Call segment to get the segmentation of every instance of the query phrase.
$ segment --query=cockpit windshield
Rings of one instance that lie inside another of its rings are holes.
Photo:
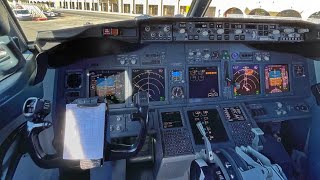
[[[71,1],[59,0],[54,1],[48,0],[32,0],[27,2],[23,1],[18,3],[14,1],[9,3],[12,9],[27,9],[19,11],[24,11],[28,10],[32,15],[31,21],[22,21],[20,18],[20,23],[27,36],[28,40],[33,41],[36,39],[36,35],[38,31],[48,31],[104,23],[132,19],[138,16],[144,15],[151,16],[163,16],[170,17],[177,16],[182,17],[187,16],[192,7],[192,3],[200,0],[121,0],[97,0],[87,1],[69,0]],[[308,21],[315,23],[320,23],[320,9],[310,0],[275,0],[271,1],[251,0],[240,1],[238,0],[215,0],[213,1],[208,1],[208,5],[205,9],[204,17],[222,18],[230,18],[279,19],[288,19]]]

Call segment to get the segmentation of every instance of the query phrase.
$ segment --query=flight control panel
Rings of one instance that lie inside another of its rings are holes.
[[[195,124],[200,121],[206,129],[207,136],[211,143],[215,144],[232,142],[236,145],[250,144],[254,136],[251,129],[257,126],[256,122],[280,121],[306,117],[310,116],[309,106],[305,99],[308,95],[303,87],[309,87],[309,64],[302,57],[291,54],[257,50],[240,43],[229,44],[225,43],[214,44],[206,43],[183,43],[173,44],[155,43],[129,53],[94,58],[86,60],[70,66],[65,69],[65,100],[67,104],[77,97],[92,97],[97,96],[104,97],[108,100],[111,114],[110,119],[110,131],[111,137],[121,137],[135,134],[138,127],[130,118],[131,110],[134,106],[132,96],[139,91],[147,91],[149,95],[150,108],[155,110],[152,117],[157,117],[164,142],[165,156],[171,156],[192,153],[192,147],[179,150],[178,146],[169,140],[174,136],[180,137],[182,145],[192,144],[196,147],[204,143]],[[172,154],[172,149],[176,149],[178,151]]]
[[[149,96],[149,103],[151,123],[159,132],[161,139],[163,156],[168,157],[191,154],[203,146],[203,139],[196,125],[198,121],[202,123],[209,141],[214,145],[250,145],[254,137],[252,129],[262,122],[277,122],[311,117],[310,106],[307,100],[310,95],[310,78],[313,74],[312,64],[303,57],[295,54],[268,50],[262,50],[244,42],[294,42],[298,43],[304,41],[309,30],[305,28],[274,23],[216,22],[182,22],[178,21],[163,23],[141,23],[138,27],[136,35],[139,36],[139,42],[142,46],[134,50],[97,57],[87,58],[61,69],[62,79],[64,90],[62,95],[65,103],[70,103],[76,98],[97,96],[106,98],[109,104],[110,116],[110,138],[116,138],[136,135],[139,126],[131,120],[131,115],[134,110],[133,95],[141,91],[146,91]]]

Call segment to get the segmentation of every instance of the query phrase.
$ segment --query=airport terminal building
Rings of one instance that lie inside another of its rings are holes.
[[[257,16],[255,15],[270,16],[295,17],[306,19],[311,18],[320,18],[320,8],[314,2],[314,0],[275,0],[271,1],[252,0],[213,0],[207,11],[206,16],[213,17],[224,17],[248,15]],[[47,3],[56,8],[89,11],[95,11],[130,14],[145,14],[155,16],[173,16],[179,14],[186,15],[192,0],[30,0],[29,3]],[[246,1],[246,3],[242,2]]]

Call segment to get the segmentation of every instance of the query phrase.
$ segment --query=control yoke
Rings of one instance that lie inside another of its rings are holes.
[[[27,151],[32,159],[39,167],[47,169],[56,168],[73,168],[80,169],[80,160],[69,160],[63,159],[61,153],[51,154],[47,154],[43,149],[39,141],[39,134],[44,130],[52,126],[52,123],[44,120],[46,116],[50,113],[51,105],[50,101],[45,100],[34,97],[29,97],[25,102],[23,108],[23,114],[27,120],[25,124],[24,124],[26,137]],[[135,112],[132,117],[132,121],[139,121],[141,126],[139,134],[135,143],[131,145],[111,144],[105,141],[104,156],[104,160],[110,160],[125,159],[130,158],[136,156],[143,146],[147,135],[148,109],[149,100],[147,92],[138,92],[134,97],[134,101],[136,106],[138,110],[136,114]],[[106,111],[106,117],[105,121],[109,124],[108,117],[108,108]],[[107,103],[106,101],[102,103]]]

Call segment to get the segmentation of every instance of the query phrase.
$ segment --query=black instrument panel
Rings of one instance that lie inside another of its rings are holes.
[[[171,105],[199,103],[215,103],[219,101],[231,102],[239,100],[261,98],[290,96],[304,97],[308,95],[299,87],[304,87],[309,86],[308,78],[308,64],[303,58],[295,55],[270,52],[262,52],[249,48],[242,44],[214,44],[206,43],[202,44],[184,43],[171,45],[167,44],[153,44],[134,52],[127,54],[122,54],[117,56],[137,57],[135,64],[122,64],[117,57],[111,56],[101,57],[86,61],[86,63],[72,65],[66,72],[65,80],[66,88],[66,96],[76,94],[80,96],[86,95],[89,97],[95,96],[106,97],[109,101],[112,107],[132,107],[132,96],[139,91],[148,91],[150,98],[150,103],[155,106],[160,105]],[[142,59],[149,50],[161,54],[165,54],[164,60],[153,65],[144,65]],[[99,68],[92,68],[91,64],[98,64]],[[188,58],[192,51],[192,61]],[[209,54],[208,61],[202,58],[207,56]],[[69,82],[76,78],[77,82]],[[107,62],[102,59],[112,59]],[[87,71],[86,67],[91,67]],[[77,85],[81,82],[81,86]]]
[[[292,31],[291,26],[283,26],[277,23],[229,23],[229,27],[223,22],[182,22],[178,21],[174,23],[169,22],[153,25],[146,22],[138,23],[139,35],[139,42],[135,44],[126,44],[113,54],[84,59],[68,66],[61,68],[58,83],[64,83],[64,89],[63,94],[56,97],[64,97],[65,103],[69,103],[79,97],[91,97],[96,96],[105,97],[109,103],[110,119],[110,138],[118,138],[135,136],[139,127],[131,119],[131,115],[136,111],[132,96],[139,91],[145,91],[149,92],[150,122],[150,128],[154,128],[160,132],[164,150],[164,156],[189,154],[204,144],[196,123],[201,122],[211,143],[219,146],[228,144],[249,145],[253,138],[251,128],[256,127],[255,121],[260,122],[271,122],[304,118],[310,115],[308,100],[310,93],[310,80],[314,75],[312,62],[301,56],[278,51],[264,50],[245,41],[299,42],[303,41],[307,32],[301,33],[304,28],[296,28]],[[187,151],[176,147],[186,147]],[[256,39],[250,39],[254,34]],[[292,40],[289,36],[294,36]]]

